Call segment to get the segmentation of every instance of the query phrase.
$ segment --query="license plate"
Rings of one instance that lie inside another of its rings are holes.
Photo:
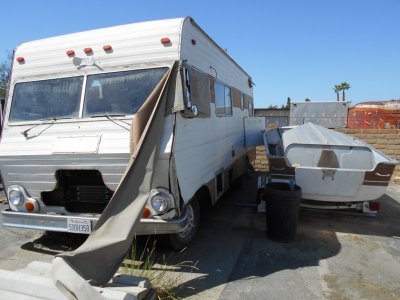
[[[91,232],[91,224],[90,220],[82,219],[68,218],[67,221],[67,231],[73,233],[79,233],[90,234]]]

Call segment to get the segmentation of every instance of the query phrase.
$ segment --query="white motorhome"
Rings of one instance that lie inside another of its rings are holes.
[[[10,208],[2,212],[4,226],[29,228],[49,231],[72,232],[89,234],[122,178],[134,146],[131,136],[140,120],[135,123],[143,103],[148,99],[167,72],[174,70],[171,74],[160,149],[148,199],[138,230],[139,234],[165,234],[174,247],[185,245],[193,239],[199,225],[199,206],[203,200],[213,205],[229,187],[233,180],[246,171],[249,149],[257,142],[262,142],[263,119],[253,118],[252,78],[189,17],[139,23],[65,35],[21,44],[15,51],[0,148],[0,169]]]

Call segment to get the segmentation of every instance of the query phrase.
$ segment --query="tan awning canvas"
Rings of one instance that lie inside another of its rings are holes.
[[[176,67],[171,67],[135,116],[132,126],[132,155],[124,175],[112,198],[103,212],[92,233],[85,242],[76,251],[60,254],[56,259],[57,263],[53,264],[54,279],[56,283],[65,287],[69,290],[81,290],[85,284],[84,280],[90,280],[97,284],[103,284],[109,281],[120,266],[135,236],[135,225],[140,221],[143,209],[148,199],[148,192],[151,188],[151,184],[158,155],[163,127],[167,96],[167,91],[170,83],[175,84],[174,80],[170,81],[171,73],[176,72]],[[72,269],[81,276],[83,282],[79,282],[75,274],[71,274]]]

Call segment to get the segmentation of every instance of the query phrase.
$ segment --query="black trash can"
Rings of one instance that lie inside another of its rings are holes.
[[[281,242],[290,242],[294,240],[296,234],[301,196],[301,188],[294,184],[291,191],[288,183],[280,182],[274,182],[272,183],[268,183],[265,188],[266,209],[267,235],[270,240]]]

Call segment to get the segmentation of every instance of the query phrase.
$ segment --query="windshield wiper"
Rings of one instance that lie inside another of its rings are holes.
[[[130,131],[130,128],[131,124],[120,119],[116,119],[115,117],[124,117],[127,115],[123,114],[103,114],[101,115],[96,115],[90,116],[91,118],[100,117],[105,117],[110,121],[126,130]],[[116,122],[118,121],[125,124],[129,126],[129,128],[126,127]]]
[[[108,113],[104,114],[92,115],[89,117],[93,118],[100,117],[104,117],[108,118],[109,117],[124,117],[127,115],[123,114],[106,114]]]
[[[21,134],[27,138],[28,136],[28,132],[34,128],[39,126],[48,124],[52,125],[53,124],[57,121],[61,119],[70,119],[70,117],[61,117],[55,118],[57,117],[52,117],[50,118],[40,119],[41,123],[33,125],[33,126],[21,132]]]

